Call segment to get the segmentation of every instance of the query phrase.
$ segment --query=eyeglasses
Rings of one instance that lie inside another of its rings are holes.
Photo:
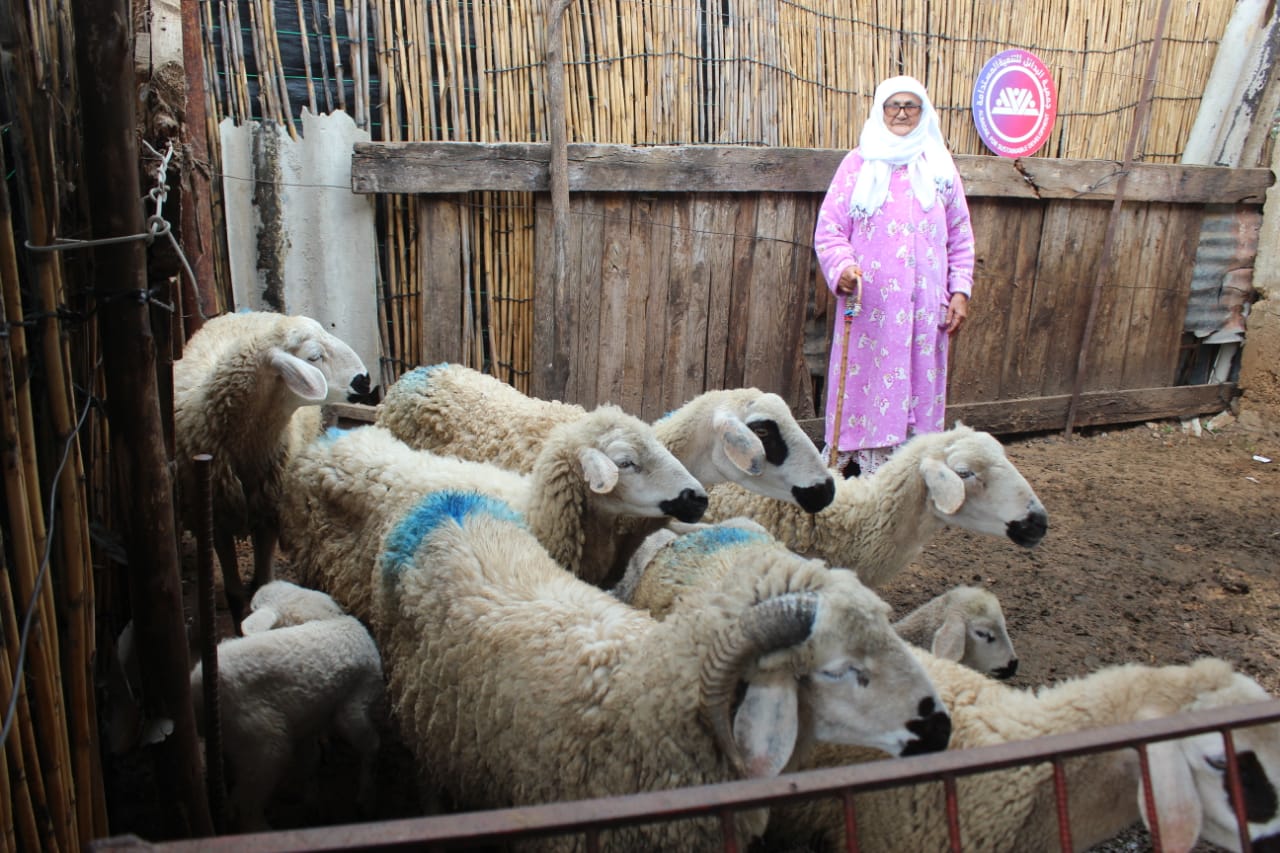
[[[920,112],[923,104],[914,102],[885,102],[883,108],[884,114],[888,117],[896,117],[899,112],[904,113],[909,116],[913,116]]]

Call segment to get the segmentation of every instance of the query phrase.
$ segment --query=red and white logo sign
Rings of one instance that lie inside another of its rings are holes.
[[[976,79],[972,99],[972,113],[979,135],[990,150],[1002,156],[1019,157],[1031,154],[1040,148],[1048,138],[1056,117],[1057,105],[1056,87],[1048,69],[1036,55],[1022,49],[1011,49],[1000,53],[988,60]]]

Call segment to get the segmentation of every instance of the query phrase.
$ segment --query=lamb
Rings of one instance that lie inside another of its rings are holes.
[[[711,488],[711,504],[704,520],[708,522],[739,516],[752,518],[793,550],[826,560],[830,564],[855,568],[863,582],[877,590],[910,565],[933,534],[950,524],[980,533],[1006,536],[1019,545],[1031,548],[1043,538],[1048,526],[1046,510],[1027,481],[1006,456],[1003,448],[994,437],[961,424],[941,433],[917,435],[898,449],[873,478],[841,480],[831,505],[813,516],[790,504],[758,496],[730,483]]]
[[[922,648],[928,648],[938,657],[957,662],[998,679],[1009,679],[1017,673],[1018,663],[1006,626],[1004,615],[998,599],[987,590],[961,585],[935,597],[893,624],[895,629],[907,642]]]
[[[555,429],[544,446],[533,474],[526,476],[494,466],[413,450],[376,423],[345,432],[335,430],[299,451],[287,472],[282,511],[284,542],[305,584],[325,589],[353,614],[370,619],[370,576],[384,528],[424,494],[446,488],[470,489],[506,500],[524,513],[534,534],[562,566],[593,583],[600,583],[616,560],[618,520],[636,515],[656,519],[669,515],[685,522],[697,521],[705,507],[706,492],[656,439],[648,425],[614,407],[604,407]]]
[[[237,827],[244,830],[267,829],[264,809],[296,751],[333,732],[347,740],[360,755],[359,798],[365,808],[372,804],[374,762],[380,743],[375,717],[385,700],[381,657],[368,630],[353,616],[339,615],[226,639],[218,645],[218,677],[222,739],[229,778],[233,780],[229,798]],[[198,662],[191,671],[191,687],[198,723],[202,725],[203,666]]]
[[[255,564],[249,594],[270,580],[277,538],[280,479],[287,457],[313,421],[290,422],[299,409],[357,398],[370,390],[370,376],[357,353],[311,318],[264,312],[244,312],[219,316],[206,322],[187,342],[182,358],[174,364],[174,419],[177,475],[184,526],[194,531],[202,521],[197,514],[194,454],[211,453],[212,506],[214,547],[222,568],[226,598],[236,626],[243,620],[247,595],[239,573],[235,545],[236,537],[251,537]]]
[[[659,439],[705,487],[732,481],[755,493],[791,503],[812,514],[830,504],[836,485],[820,454],[780,396],[752,388],[707,391],[654,422],[653,427]],[[390,387],[377,412],[377,421],[413,447],[494,464],[526,473],[532,470],[539,448],[554,427],[583,415],[581,406],[529,397],[494,377],[461,365],[445,363],[409,371]]]
[[[687,610],[660,623],[567,573],[548,556],[507,504],[473,493],[447,491],[428,495],[390,530],[379,563],[377,638],[386,658],[391,706],[410,749],[461,808],[484,808],[570,800],[779,774],[817,741],[869,744],[898,756],[944,748],[949,725],[930,685],[887,621],[888,607],[848,571],[832,571],[783,550],[742,550],[743,571],[731,573]],[[718,819],[713,818],[621,828],[602,837],[602,850],[720,850]],[[744,846],[762,831],[766,813],[753,811],[736,815],[737,832]],[[538,849],[582,849],[574,838],[547,839]]]
[[[1206,658],[1187,665],[1154,667],[1138,665],[1112,666],[1054,686],[1031,690],[1015,689],[922,650],[913,650],[937,685],[953,718],[952,748],[970,748],[1202,710],[1266,701],[1269,697],[1262,687],[1221,659]],[[1189,850],[1200,838],[1235,852],[1241,849],[1234,814],[1226,793],[1224,743],[1217,732],[1149,744],[1148,755],[1161,839],[1167,850]],[[1052,765],[1044,763],[958,778],[960,837],[964,849],[1002,851],[1042,849],[1058,832]],[[1072,845],[1082,851],[1110,838],[1142,818],[1148,825],[1136,752],[1123,750],[1074,758],[1065,762]],[[939,782],[857,794],[855,804],[860,850],[947,850],[947,809]],[[1275,850],[1280,843],[1280,817],[1275,790],[1280,781],[1280,723],[1233,730],[1254,850]],[[843,811],[834,800],[814,800],[775,809],[768,828],[770,850],[803,840],[815,849],[845,850]],[[882,757],[852,748],[820,746],[806,768],[835,766]]]
[[[241,633],[246,635],[276,628],[301,624],[305,622],[334,618],[345,615],[344,611],[329,595],[282,580],[276,580],[262,586],[253,596],[250,606],[251,612],[241,624]]]

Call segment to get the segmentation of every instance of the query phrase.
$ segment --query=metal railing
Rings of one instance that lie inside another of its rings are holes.
[[[625,796],[420,818],[150,844],[133,837],[101,839],[92,846],[99,853],[143,849],[166,853],[233,853],[283,853],[287,851],[389,850],[410,847],[446,850],[553,835],[583,834],[587,851],[599,850],[602,832],[627,826],[700,817],[719,817],[722,828],[722,850],[731,853],[745,849],[744,841],[734,836],[733,815],[739,811],[821,797],[842,798],[851,851],[857,851],[853,794],[923,782],[942,781],[945,789],[951,850],[963,851],[956,781],[959,777],[1047,761],[1052,763],[1061,849],[1073,850],[1068,819],[1064,759],[1132,747],[1138,750],[1145,791],[1150,791],[1146,744],[1210,732],[1221,733],[1228,761],[1227,780],[1238,822],[1241,850],[1250,851],[1243,795],[1231,731],[1280,720],[1280,699],[988,746],[807,771],[770,778],[650,792]],[[1159,814],[1152,823],[1153,849],[1159,849]],[[1157,814],[1148,792],[1147,814]]]

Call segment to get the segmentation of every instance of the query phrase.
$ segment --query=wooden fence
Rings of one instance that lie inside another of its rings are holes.
[[[794,148],[569,146],[571,206],[567,280],[557,283],[549,260],[552,211],[547,193],[549,148],[546,144],[372,143],[356,146],[352,187],[359,193],[416,193],[425,230],[419,273],[424,284],[423,363],[464,360],[461,336],[471,265],[465,233],[471,194],[498,191],[530,194],[535,233],[532,394],[590,405],[610,401],[651,420],[704,389],[752,384],[782,394],[801,418],[814,415],[815,397],[802,346],[806,324],[829,323],[830,298],[813,262],[812,238],[817,206],[844,151]],[[977,242],[974,298],[970,322],[953,347],[950,417],[1002,433],[1062,428],[1074,394],[1077,426],[1219,411],[1234,393],[1231,385],[1175,386],[1185,313],[1205,205],[1255,216],[1273,176],[1269,170],[1135,164],[1127,174],[1107,277],[1098,290],[1094,332],[1086,343],[1084,333],[1121,166],[1115,162],[957,156],[971,205]]]

